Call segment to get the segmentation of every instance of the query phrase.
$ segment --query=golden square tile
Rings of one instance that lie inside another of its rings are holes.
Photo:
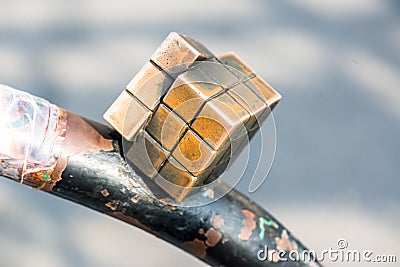
[[[212,53],[201,44],[186,36],[175,32],[171,32],[167,37],[160,46],[151,57],[151,61],[152,61],[162,69],[169,73],[173,77],[177,77],[176,72],[182,72],[193,63],[198,60],[203,60],[214,57]],[[169,69],[178,66],[184,64],[184,68],[176,70]]]
[[[229,144],[231,139],[236,139],[241,136],[246,134],[246,129],[245,125],[250,118],[250,114],[231,97],[226,93],[225,93],[207,102],[192,125],[192,128],[216,151],[226,148]]]
[[[269,114],[269,108],[266,103],[259,98],[255,93],[242,83],[241,83],[228,91],[229,94],[251,114],[251,118],[246,125],[248,131],[252,130],[253,127],[257,121],[262,122],[267,114]]]
[[[184,132],[186,128],[186,124],[168,108],[165,105],[161,104],[154,114],[152,118],[146,128],[146,131],[151,135],[166,149],[170,151],[177,143],[180,138]]]
[[[172,154],[175,159],[191,173],[198,177],[201,183],[202,178],[199,177],[215,166],[222,154],[212,149],[198,136],[190,130],[188,130],[180,141],[178,145],[174,150]]]
[[[233,73],[240,78],[244,76],[245,77],[250,77],[256,73],[241,59],[234,53],[233,52],[229,52],[217,58],[222,62],[222,63],[236,70],[238,70]]]
[[[130,141],[133,140],[138,131],[147,123],[151,116],[151,111],[149,110],[138,101],[130,95],[124,90],[117,99],[106,112],[103,117],[111,126],[115,129],[126,139]]]
[[[228,156],[228,160],[222,160],[212,169],[210,173],[206,178],[206,179],[203,183],[203,185],[206,185],[213,182],[219,178],[224,172],[227,168],[230,161]]]
[[[273,110],[276,105],[278,104],[281,99],[282,98],[280,94],[275,90],[266,82],[261,78],[261,77],[257,76],[245,82],[245,84],[267,103],[271,110]]]
[[[208,60],[206,61],[200,61],[195,63],[187,70],[181,74],[179,75],[177,83],[186,83],[213,84],[218,85],[206,72],[208,66],[212,65],[210,64],[215,64]]]
[[[208,83],[192,82],[197,79],[193,77],[195,73],[189,72],[179,76],[170,89],[163,100],[163,102],[187,122],[191,121],[206,101],[206,100],[222,91],[222,87],[212,84]]]
[[[229,88],[238,83],[239,79],[223,64],[216,60],[211,60],[207,61],[197,62],[194,66],[189,69],[199,73],[204,73],[212,82],[225,88]]]
[[[192,175],[184,169],[184,167],[175,160],[170,157],[161,169],[159,173],[154,179],[155,183],[160,187],[172,197],[179,202],[183,200],[190,191],[197,183],[197,177]]]
[[[215,55],[205,46],[201,43],[188,36],[184,34],[179,34],[179,36],[183,39],[194,49],[200,54],[199,59],[206,59],[215,58]]]
[[[160,99],[170,87],[173,83],[173,79],[164,72],[159,70],[156,66],[149,61],[135,76],[130,82],[127,87],[127,91],[138,98],[149,110],[154,110],[160,102]]]
[[[221,150],[222,155],[220,159],[216,165],[218,166],[222,164],[223,166],[223,164],[227,165],[230,161],[234,160],[243,148],[247,146],[248,144],[245,140],[249,138],[248,135],[242,135],[235,139],[230,140],[229,146],[227,147],[223,150]],[[213,167],[215,168],[210,172],[212,173],[216,173],[214,169],[217,167]]]
[[[149,134],[142,130],[137,134],[137,137],[132,145],[126,155],[127,160],[131,162],[143,173],[149,178],[153,178],[156,174],[160,168],[162,164],[166,159],[168,155],[167,151],[164,150]]]
[[[104,114],[103,117],[109,124],[119,132],[122,134],[123,131],[124,119],[126,115],[127,110],[131,101],[132,101],[132,97],[125,91],[123,91],[118,97]]]

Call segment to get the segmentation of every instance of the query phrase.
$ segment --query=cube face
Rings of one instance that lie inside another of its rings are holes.
[[[219,93],[224,89],[219,86],[212,83],[200,82],[201,78],[199,74],[196,79],[192,74],[185,73],[180,75],[167,93],[163,101],[167,105],[177,113],[181,117],[188,123],[192,120],[207,100]]]
[[[178,201],[181,202],[190,191],[198,182],[198,178],[186,171],[184,167],[178,162],[172,158],[169,158],[167,162],[163,166],[154,180],[157,185]]]
[[[226,89],[230,88],[237,84],[240,80],[228,67],[222,64],[218,61],[211,60],[209,61],[205,61],[197,64],[190,69],[198,73],[202,73],[207,79],[207,80],[219,85]],[[240,78],[244,78],[244,76]]]
[[[155,52],[151,57],[151,61],[167,72],[171,77],[176,77],[177,72],[183,72],[187,67],[180,68],[176,66],[189,66],[194,62],[199,60],[203,60],[214,57],[212,53],[202,45],[198,43],[190,38],[184,35],[173,32],[174,33],[169,34],[162,44]]]
[[[281,99],[281,95],[259,76],[254,76],[256,77],[252,78],[245,82],[245,84],[267,103],[271,110],[276,106]]]
[[[206,100],[202,98],[193,90],[192,86],[188,85],[182,85],[175,87],[169,91],[165,98],[163,102],[169,107],[175,111],[186,123],[189,123],[195,116],[205,102]]]
[[[167,158],[168,152],[163,149],[146,131],[141,131],[137,134],[137,138],[126,154],[126,158],[130,161],[143,173],[148,177],[153,178],[158,172],[161,166]]]
[[[161,98],[171,85],[174,80],[164,72],[159,70],[155,65],[148,61],[141,70],[132,80],[127,87],[127,91],[129,92],[142,102],[147,108],[153,111],[159,104]]]
[[[198,136],[191,130],[189,130],[185,134],[172,154],[175,159],[179,162],[191,173],[198,177],[199,177],[199,182],[205,181],[205,177],[200,177],[205,173],[206,173],[210,170],[216,165],[217,161],[220,156],[219,152],[214,150],[210,147]]]
[[[104,115],[104,119],[112,126],[116,129],[128,140],[133,140],[137,134],[151,117],[152,114],[150,110],[145,107],[140,101],[135,98],[130,96],[126,91],[123,91],[117,99]]]
[[[235,139],[246,134],[245,125],[250,118],[250,114],[226,92],[206,103],[202,110],[194,122],[192,127],[213,149],[218,150],[224,149],[228,146],[231,139]]]
[[[171,151],[185,131],[187,127],[184,121],[181,119],[173,112],[165,106],[166,105],[161,104],[153,116],[146,128],[146,131],[159,143],[163,146],[166,150]]]
[[[269,110],[268,105],[259,97],[248,87],[242,83],[239,84],[232,88],[228,91],[229,95],[233,97],[242,107],[244,107],[251,117],[246,124],[246,128],[249,133],[257,123],[263,121],[265,117]]]
[[[209,184],[213,182],[218,179],[221,174],[225,171],[228,166],[228,165],[230,162],[230,154],[229,157],[225,157],[224,154],[222,158],[218,163],[210,172],[206,179],[203,183],[205,185]]]
[[[128,161],[166,193],[178,201],[182,201],[194,187],[204,185],[218,178],[245,140],[252,137],[259,126],[280,99],[280,95],[263,80],[235,54],[229,53],[217,58],[203,45],[184,35],[171,33],[153,55],[150,60],[132,80],[122,94],[104,115],[105,119],[130,142],[130,147],[125,154]]]
[[[231,52],[230,52],[223,55],[218,58],[220,62],[228,66],[229,66],[235,70],[238,70],[235,72],[234,70],[233,72],[237,77],[241,79],[243,76],[246,77],[251,77],[255,75],[254,71],[248,66],[244,63],[244,61],[240,59],[237,55]]]
[[[132,99],[130,95],[125,91],[123,91],[114,102],[111,106],[105,113],[103,117],[111,126],[120,131],[124,130],[124,119],[121,117],[125,117]],[[136,125],[132,125],[133,128]]]
[[[246,85],[262,99],[267,103],[271,110],[274,108],[281,99],[281,95],[275,90],[266,82],[260,77],[241,59],[234,53],[230,52],[223,55],[218,58],[220,62],[232,68],[230,69],[233,73],[239,77],[245,76],[245,79],[241,79]]]

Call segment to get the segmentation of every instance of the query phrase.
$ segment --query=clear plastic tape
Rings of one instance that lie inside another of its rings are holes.
[[[23,181],[25,176],[34,176],[47,182],[56,164],[61,151],[60,146],[64,139],[66,130],[66,119],[60,109],[56,106],[41,98],[36,97],[24,92],[0,84],[0,175],[11,177],[15,179]]]

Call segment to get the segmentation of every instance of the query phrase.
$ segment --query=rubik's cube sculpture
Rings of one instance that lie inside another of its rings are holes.
[[[178,201],[183,200],[193,187],[209,183],[223,172],[230,159],[240,150],[240,146],[247,138],[251,138],[276,104],[280,101],[281,96],[240,59],[233,53],[228,53],[217,58],[203,45],[184,35],[172,32],[164,41],[141,70],[133,79],[104,115],[105,120],[121,133],[126,140],[132,141],[131,147],[126,153],[126,157],[139,171],[152,180],[167,193]]]

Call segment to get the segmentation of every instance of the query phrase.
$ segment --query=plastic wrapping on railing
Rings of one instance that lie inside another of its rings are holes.
[[[0,84],[0,175],[8,176],[13,178],[22,182],[26,176],[36,174],[35,177],[44,181],[48,181],[55,166],[60,152],[60,147],[65,135],[66,129],[66,120],[58,107],[41,98],[36,97],[24,92]]]

